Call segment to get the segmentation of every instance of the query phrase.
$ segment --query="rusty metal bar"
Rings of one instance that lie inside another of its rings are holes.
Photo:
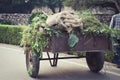
[[[85,58],[85,56],[81,56],[79,57],[58,57],[58,59],[72,59],[81,58]],[[54,58],[43,58],[39,60],[50,60],[48,59],[53,60],[54,60]]]
[[[54,53],[54,55],[53,66],[57,66],[58,58],[59,53],[58,55],[58,53]]]
[[[49,60],[50,65],[53,67],[57,66],[58,58],[59,54],[58,53],[54,53],[54,58],[50,58],[49,52],[47,52],[47,55],[49,57],[45,59]],[[44,59],[40,59],[38,60],[42,60]],[[53,61],[52,62],[52,60],[53,60]]]
[[[48,51],[47,54],[48,58],[46,59],[48,59],[51,66],[53,65],[50,57],[50,56]],[[39,60],[41,60],[40,58]]]

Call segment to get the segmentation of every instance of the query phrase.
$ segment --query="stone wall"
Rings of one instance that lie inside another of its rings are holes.
[[[18,24],[28,24],[28,18],[29,18],[31,14],[27,14],[15,13],[16,14],[12,13],[11,14],[9,13],[0,13],[0,23],[8,23],[17,25]],[[43,8],[34,8],[31,13],[43,12],[41,11],[43,11],[49,15],[49,14],[53,14],[52,13],[50,9],[46,7],[41,7]]]
[[[12,24],[16,24],[14,25],[19,24],[28,24],[28,18],[29,18],[31,14],[0,14],[0,23],[5,22],[11,23]],[[112,16],[112,14],[95,14],[96,17],[102,22],[109,24]]]
[[[3,13],[5,14],[0,14],[0,23],[4,23],[15,24],[15,25],[20,24],[28,24],[28,19],[31,14],[9,14]]]

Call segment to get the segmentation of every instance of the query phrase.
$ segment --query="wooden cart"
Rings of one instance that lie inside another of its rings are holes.
[[[112,49],[110,36],[102,36],[104,35],[97,36],[99,35],[95,36],[88,34],[90,35],[82,35],[82,34],[78,32],[77,34],[76,32],[77,37],[79,37],[79,42],[72,48],[71,49],[68,45],[68,42],[69,34],[65,33],[60,34],[62,35],[57,36],[53,35],[53,36],[49,38],[49,42],[44,51],[47,53],[48,58],[42,58],[42,60],[39,56],[39,52],[38,54],[36,50],[33,51],[37,54],[36,55],[32,55],[32,51],[31,48],[28,48],[26,52],[26,64],[27,70],[30,76],[33,77],[37,77],[38,75],[40,62],[38,61],[45,60],[49,60],[50,63],[52,67],[58,66],[57,65],[58,59],[66,59],[77,58],[81,58],[84,56],[78,57],[59,57],[59,53],[63,53],[80,52],[85,52],[86,54],[86,59],[89,69],[93,72],[98,72],[103,68],[104,62],[104,52],[107,51],[111,51]],[[50,58],[49,52],[51,52],[55,55],[54,56],[53,58]]]

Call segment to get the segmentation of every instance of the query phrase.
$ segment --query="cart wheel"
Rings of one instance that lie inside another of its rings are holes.
[[[98,73],[103,67],[104,63],[104,53],[102,52],[87,52],[86,54],[86,58],[87,64],[89,68],[92,72]]]
[[[39,68],[39,56],[36,50],[35,49],[33,54],[32,51],[33,53],[32,49],[28,49],[26,52],[26,63],[27,71],[29,75],[30,76],[34,78],[36,78],[38,76]]]

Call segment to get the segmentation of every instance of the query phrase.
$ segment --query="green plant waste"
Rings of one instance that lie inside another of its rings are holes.
[[[62,30],[58,29],[51,28],[51,27],[46,24],[46,20],[48,16],[43,13],[38,13],[34,14],[29,18],[30,26],[28,29],[23,32],[23,36],[22,38],[21,45],[23,45],[25,47],[31,47],[33,51],[35,48],[39,54],[40,52],[40,57],[42,57],[42,53],[45,47],[47,46],[49,38],[48,36],[50,36],[54,35],[59,36],[60,33],[62,33]],[[114,29],[109,29],[109,28],[106,24],[102,24],[99,20],[95,18],[95,16],[88,14],[84,14],[83,12],[77,15],[81,16],[79,17],[82,18],[83,24],[83,28],[82,30],[78,30],[84,35],[89,34],[97,35],[95,36],[100,35],[106,35],[106,36],[111,34],[120,35],[120,31],[112,30]],[[79,39],[76,34],[72,33],[69,33],[68,44],[70,48],[73,48],[79,41]],[[59,28],[59,25],[55,25],[58,26]]]

